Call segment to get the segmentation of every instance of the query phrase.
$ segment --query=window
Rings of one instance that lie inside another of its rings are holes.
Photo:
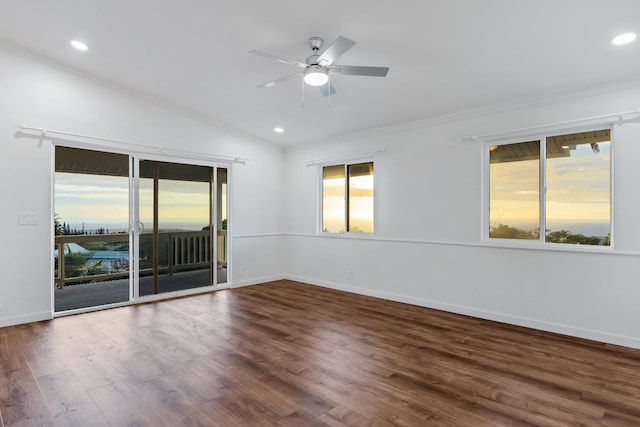
[[[611,214],[611,153],[610,130],[605,129],[560,135],[546,135],[536,140],[489,146],[489,213],[488,236],[492,239],[515,239],[543,241],[550,243],[610,246]]]
[[[373,192],[374,188],[373,161],[364,163],[342,164],[322,167],[322,231],[329,233],[344,233],[345,231],[355,233],[373,233],[374,228],[373,219]]]

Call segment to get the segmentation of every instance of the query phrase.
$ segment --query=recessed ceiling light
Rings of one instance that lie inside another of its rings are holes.
[[[636,34],[631,32],[629,33],[620,34],[612,39],[612,44],[617,45],[622,45],[627,44],[635,40],[636,38]]]
[[[88,50],[88,46],[84,43],[77,40],[73,40],[69,43],[76,49],[82,51],[86,51]]]
[[[284,132],[284,128],[280,127],[276,127],[272,130],[274,130],[274,132],[278,133],[282,133]]]

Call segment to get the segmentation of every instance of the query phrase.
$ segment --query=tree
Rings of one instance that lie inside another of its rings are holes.
[[[572,234],[567,238],[566,243],[576,244],[591,245],[599,245],[600,243],[600,238],[594,236],[588,237],[581,234]]]
[[[65,234],[64,231],[64,227],[60,220],[60,216],[56,213],[54,213],[54,234],[57,236]]]
[[[101,261],[96,261],[90,264],[87,268],[87,275],[91,276],[92,275],[96,275],[103,274],[108,272],[107,268],[103,265],[103,260],[99,260]]]
[[[526,230],[513,227],[509,226],[505,224],[498,224],[489,228],[489,237],[494,238],[502,238],[519,239],[534,240],[539,239],[539,229],[535,230]]]
[[[558,243],[568,243],[567,240],[572,234],[571,232],[563,229],[562,230],[550,232],[547,236],[546,239],[547,242]]]
[[[65,277],[71,278],[72,277],[80,277],[86,275],[87,271],[85,264],[87,260],[87,255],[77,252],[68,252],[62,256],[64,256]]]
[[[100,251],[109,250],[109,246],[107,242],[85,242],[87,243],[83,243],[83,247],[88,250],[91,251]]]
[[[568,244],[593,245],[601,245],[599,244],[609,245],[609,237],[602,239],[596,236],[586,236],[582,234],[578,233],[573,233],[569,231],[562,229],[562,230],[550,232],[546,238],[546,242]]]

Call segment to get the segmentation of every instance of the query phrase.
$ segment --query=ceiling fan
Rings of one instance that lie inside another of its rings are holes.
[[[302,76],[305,83],[311,86],[319,86],[324,96],[335,94],[335,89],[329,80],[329,76],[338,75],[351,75],[364,76],[385,77],[389,71],[389,67],[354,66],[336,65],[334,62],[357,43],[345,37],[340,36],[319,55],[319,50],[323,47],[324,40],[319,37],[309,37],[309,44],[313,54],[306,58],[305,62],[283,59],[258,50],[252,50],[248,53],[268,59],[294,66],[302,70],[274,80],[258,85],[259,88],[268,88],[297,77]]]

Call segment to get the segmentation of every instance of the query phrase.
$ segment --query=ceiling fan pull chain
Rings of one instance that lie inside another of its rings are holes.
[[[331,82],[331,78],[329,73],[328,76],[328,83],[327,81],[329,95],[328,98],[328,107],[330,110],[331,106],[331,87],[332,89]]]
[[[304,108],[304,104],[305,96],[304,98],[305,92],[305,84],[304,79],[301,79],[301,86],[302,84],[301,91],[301,108]]]

